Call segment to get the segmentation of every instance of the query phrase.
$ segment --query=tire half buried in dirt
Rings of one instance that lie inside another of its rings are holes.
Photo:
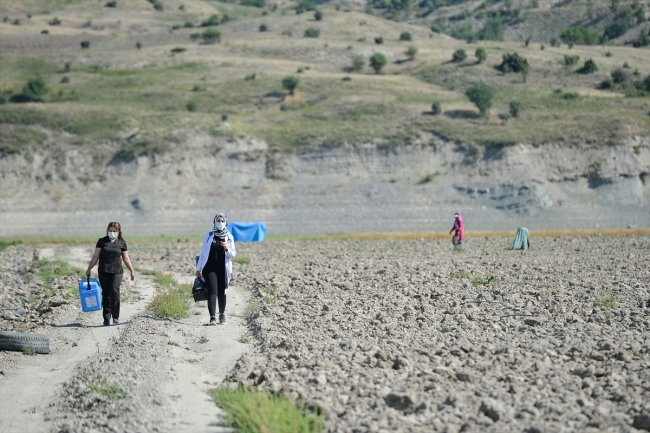
[[[43,335],[0,331],[0,350],[17,351],[23,351],[26,349],[33,349],[36,353],[43,354],[48,354],[50,350],[50,342],[49,337]]]

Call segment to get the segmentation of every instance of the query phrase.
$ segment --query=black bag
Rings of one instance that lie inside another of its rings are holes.
[[[192,289],[192,294],[195,302],[203,301],[207,301],[209,299],[209,295],[206,283],[199,278],[195,278]]]

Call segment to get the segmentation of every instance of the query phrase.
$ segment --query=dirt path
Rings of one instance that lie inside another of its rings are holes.
[[[73,380],[81,365],[114,354],[112,346],[126,334],[136,335],[141,331],[134,328],[142,321],[133,319],[145,314],[144,309],[154,293],[153,276],[139,276],[134,283],[128,282],[123,286],[123,291],[129,292],[129,301],[122,303],[121,326],[103,327],[101,312],[70,314],[38,332],[50,336],[51,353],[45,356],[21,357],[21,366],[10,372],[0,384],[0,400],[1,404],[0,431],[48,432],[56,429],[51,420],[66,418],[65,409],[59,406],[64,385]],[[229,290],[229,319],[226,326],[206,327],[207,308],[192,307],[189,318],[178,321],[157,321],[153,318],[145,319],[155,321],[157,326],[164,326],[167,339],[151,339],[149,350],[170,353],[165,360],[170,369],[160,370],[150,385],[157,389],[151,411],[156,413],[138,413],[138,417],[156,419],[160,431],[189,432],[215,432],[227,430],[214,426],[218,419],[219,410],[204,392],[220,384],[249,346],[238,342],[245,329],[243,321],[235,316],[244,310],[247,300],[245,294],[235,286]],[[41,250],[41,257],[57,257],[77,266],[86,267],[91,248],[73,247],[55,247]],[[123,363],[124,370],[137,369],[138,365]],[[180,347],[168,346],[172,341],[180,343]],[[188,278],[175,274],[180,282]],[[189,340],[199,340],[200,344],[192,344]]]

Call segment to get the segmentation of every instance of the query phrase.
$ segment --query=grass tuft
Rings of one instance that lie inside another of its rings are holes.
[[[22,352],[24,355],[31,356],[35,356],[36,354],[36,353],[35,349],[31,348],[24,348]]]
[[[108,385],[106,378],[104,378],[97,383],[92,382],[90,379],[86,379],[86,383],[87,387],[89,393],[94,392],[103,395],[107,397],[111,400],[123,399],[127,397],[127,393],[123,389],[117,385]]]
[[[474,286],[483,285],[491,285],[495,284],[496,280],[493,276],[489,275],[483,276],[474,276],[471,281]]]
[[[250,258],[246,257],[235,257],[233,260],[234,263],[245,264],[249,264],[250,262]]]
[[[619,306],[620,298],[612,293],[611,291],[607,290],[603,290],[597,298],[595,304],[600,307],[605,308],[618,308]]]
[[[324,425],[324,415],[310,411],[307,405],[303,402],[296,407],[289,397],[276,395],[262,391],[255,391],[241,387],[234,390],[226,388],[213,389],[209,393],[216,405],[225,410],[226,414],[224,418],[225,424],[236,429],[241,433],[266,432],[285,433],[311,433],[322,432]]]

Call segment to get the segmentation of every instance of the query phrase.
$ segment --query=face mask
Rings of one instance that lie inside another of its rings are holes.
[[[217,222],[216,225],[217,230],[221,231],[225,228],[226,224],[225,222]]]
[[[108,231],[108,236],[112,239],[114,239],[118,237],[118,233],[116,232],[111,232],[113,231],[109,232]]]

